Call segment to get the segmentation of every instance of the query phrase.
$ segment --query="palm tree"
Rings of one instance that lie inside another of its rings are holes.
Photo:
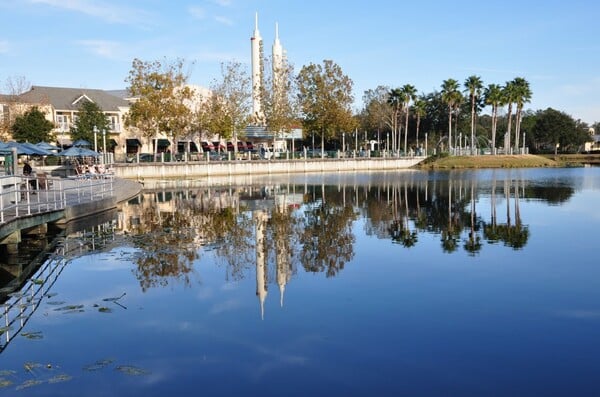
[[[505,149],[505,154],[509,154],[508,151],[511,147],[512,120],[512,111],[513,103],[515,102],[516,92],[514,81],[509,81],[511,82],[506,82],[506,84],[502,91],[503,93],[503,102],[508,105],[507,119],[508,123],[507,128],[507,143]]]
[[[417,92],[415,87],[409,84],[406,84],[400,88],[401,94],[401,98],[403,101],[403,106],[405,113],[405,117],[404,140],[404,155],[408,154],[407,153],[407,143],[408,129],[409,111],[410,107],[409,106],[410,102],[416,100],[416,92]]]
[[[413,110],[415,114],[417,119],[416,124],[416,144],[418,148],[419,146],[419,133],[421,118],[425,116],[426,114],[426,102],[423,98],[423,96],[422,96],[416,100],[415,101],[413,105]]]
[[[448,134],[448,142],[449,150],[452,151],[452,115],[457,98],[456,94],[458,91],[459,84],[457,80],[452,79],[444,80],[441,86],[442,88],[442,99],[448,106],[449,117],[448,118],[449,125]]]
[[[476,106],[475,106],[477,98],[481,95],[481,91],[483,87],[483,82],[479,76],[472,75],[465,80],[464,85],[467,90],[468,91],[471,103],[471,154],[475,153],[474,152],[475,146],[475,112]]]
[[[486,104],[492,106],[492,126],[491,135],[492,146],[491,150],[492,154],[496,155],[496,134],[497,128],[498,110],[500,106],[503,106],[503,98],[502,87],[496,84],[490,84],[485,90],[484,96]]]
[[[517,77],[512,81],[515,87],[516,116],[515,131],[515,148],[518,152],[519,145],[520,129],[522,113],[523,106],[531,100],[532,92],[529,86],[529,82],[521,77]]]
[[[393,109],[392,132],[392,147],[395,151],[397,149],[396,144],[396,135],[398,131],[398,117],[401,109],[402,103],[401,96],[401,92],[399,88],[389,90],[387,102]]]

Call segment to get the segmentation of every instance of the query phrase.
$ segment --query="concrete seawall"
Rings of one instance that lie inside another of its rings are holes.
[[[369,171],[396,170],[409,168],[419,163],[425,157],[412,157],[408,158],[367,158],[345,159],[321,159],[276,161],[254,160],[218,162],[180,162],[125,164],[114,164],[115,176],[120,178],[133,179],[177,178],[223,176],[250,175],[292,174],[318,172]]]

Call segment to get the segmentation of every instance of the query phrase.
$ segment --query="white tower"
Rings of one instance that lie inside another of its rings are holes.
[[[275,25],[275,39],[272,48],[273,66],[273,70],[280,70],[284,65],[284,55],[283,48],[281,44],[279,39],[278,28],[278,22]]]
[[[254,117],[257,121],[262,119],[262,110],[260,98],[260,93],[262,86],[262,73],[261,69],[262,61],[262,39],[258,27],[258,12],[255,15],[255,26],[253,34],[251,38],[251,58],[252,80],[252,90],[253,112]]]

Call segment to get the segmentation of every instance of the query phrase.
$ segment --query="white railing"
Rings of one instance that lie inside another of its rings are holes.
[[[17,218],[61,210],[68,206],[92,201],[112,195],[114,186],[113,177],[109,175],[99,178],[57,178],[45,176],[43,179],[39,177],[11,176],[0,176],[0,226]]]

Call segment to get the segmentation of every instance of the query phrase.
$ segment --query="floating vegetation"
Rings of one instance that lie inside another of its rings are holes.
[[[12,370],[0,370],[0,377],[2,377],[14,375],[16,374],[16,371]]]
[[[5,327],[0,327],[0,333],[4,333],[13,329],[13,327],[11,326],[3,326]]]
[[[127,365],[120,365],[115,368],[115,369],[127,375],[133,376],[137,376],[146,375],[150,374],[150,371],[138,367]]]
[[[101,307],[97,310],[101,313],[111,313],[113,312],[112,309],[111,309],[107,307]]]
[[[28,380],[16,387],[16,390],[20,390],[24,389],[44,383],[43,382],[43,381],[35,379],[31,379],[33,380]]]
[[[68,305],[59,308],[53,309],[56,311],[63,311],[67,313],[79,312],[83,312],[85,310],[82,310],[84,306],[85,305]]]
[[[57,293],[47,293],[45,296],[45,297],[50,298],[51,298],[57,295]]]
[[[43,335],[41,331],[37,331],[33,332],[22,332],[21,335],[22,336],[28,339],[33,340],[38,340],[43,338]]]
[[[121,296],[117,297],[106,298],[102,300],[104,301],[109,302],[115,302],[119,300],[125,296],[126,295],[125,291]]]
[[[92,364],[87,365],[83,367],[83,370],[88,371],[96,371],[104,368],[114,362],[114,360],[112,359],[102,359],[104,360],[99,360]]]
[[[69,381],[73,379],[73,377],[67,374],[60,374],[53,377],[48,380],[48,383],[52,384],[57,383]]]
[[[32,279],[33,284],[37,285],[41,285],[46,281],[43,279]]]
[[[63,305],[67,302],[63,301],[47,301],[49,302],[45,302],[49,305],[57,305],[55,306],[62,305]]]
[[[34,362],[26,362],[24,365],[24,367],[25,371],[30,372],[37,368],[41,368],[42,366],[42,364]]]
[[[0,388],[5,388],[13,384],[13,382],[9,380],[2,378],[0,378]]]

